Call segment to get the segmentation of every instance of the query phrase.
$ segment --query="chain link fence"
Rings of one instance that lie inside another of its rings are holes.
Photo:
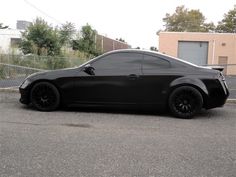
[[[0,88],[13,87],[18,87],[20,84],[27,76],[36,72],[44,71],[43,69],[39,69],[35,68],[21,66],[15,65],[10,64],[0,63]]]
[[[18,87],[23,80],[29,75],[34,73],[37,72],[48,70],[52,70],[78,66],[87,61],[88,59],[69,58],[63,57],[51,57],[47,56],[27,55],[18,55],[0,54],[0,88],[14,87]]]
[[[33,68],[43,69],[50,70],[65,68],[70,67],[78,66],[87,61],[88,59],[71,58],[63,57],[54,57],[48,56],[28,55],[16,55],[4,54],[0,54],[0,63],[3,63],[16,65],[28,67]]]

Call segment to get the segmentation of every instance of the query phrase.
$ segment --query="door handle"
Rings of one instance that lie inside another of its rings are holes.
[[[127,77],[131,80],[135,80],[138,79],[139,76],[135,74],[131,74]]]

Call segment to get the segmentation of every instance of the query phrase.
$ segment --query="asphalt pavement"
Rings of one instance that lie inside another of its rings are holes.
[[[19,94],[15,93],[0,93],[0,177],[46,177],[63,176],[68,177],[75,176],[94,177],[98,176],[103,177],[117,176],[128,177],[150,177],[154,176],[161,177],[167,177],[171,176],[176,177],[235,177],[236,171],[236,113],[235,104],[228,104],[223,108],[219,108],[207,111],[203,110],[196,118],[188,120],[173,118],[167,113],[145,113],[133,111],[127,111],[123,112],[114,110],[108,112],[103,110],[85,110],[81,108],[70,110],[61,110],[53,112],[39,112],[18,103]]]

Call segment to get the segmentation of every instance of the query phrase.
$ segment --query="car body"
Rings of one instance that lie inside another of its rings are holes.
[[[45,111],[50,111],[56,109],[60,105],[72,106],[81,105],[94,105],[105,106],[110,105],[127,106],[131,105],[136,106],[148,105],[156,107],[163,107],[170,108],[171,112],[176,116],[186,118],[191,117],[202,108],[210,109],[211,108],[220,107],[224,105],[229,93],[223,74],[219,71],[211,68],[201,67],[187,62],[180,59],[156,52],[130,49],[109,52],[97,57],[78,67],[44,72],[34,74],[26,78],[19,88],[21,95],[20,102],[24,104],[32,103],[38,110]],[[58,99],[55,106],[46,106],[50,103],[46,103],[49,99],[47,95],[54,95]],[[183,114],[174,113],[179,110],[173,110],[172,107],[177,106],[187,113]],[[40,93],[47,88],[50,87],[51,93]],[[185,110],[193,107],[197,110],[192,111]],[[40,86],[40,84],[46,84],[45,88]],[[177,98],[176,94],[183,94]]]

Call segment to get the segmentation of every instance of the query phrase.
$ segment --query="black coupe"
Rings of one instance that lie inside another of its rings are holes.
[[[219,70],[210,68],[197,66],[182,60],[156,52],[137,50],[119,50],[106,53],[91,60],[77,68],[66,69],[43,72],[34,74],[26,78],[19,88],[21,95],[20,102],[24,104],[31,104],[37,109],[41,111],[52,111],[56,109],[60,106],[79,106],[83,105],[102,106],[114,105],[119,106],[155,106],[156,108],[162,106],[170,110],[175,117],[188,118],[192,117],[203,108],[208,109],[223,106],[229,94],[227,86],[223,74]]]

